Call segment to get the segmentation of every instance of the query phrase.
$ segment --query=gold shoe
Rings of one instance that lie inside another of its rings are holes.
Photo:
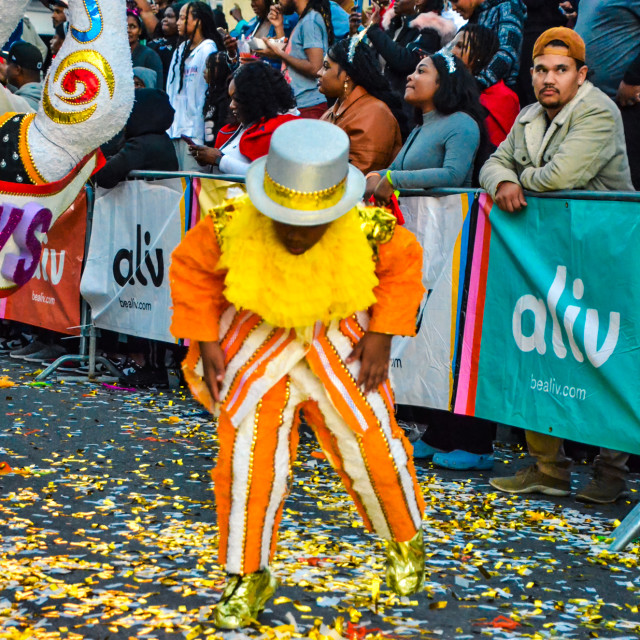
[[[267,568],[261,571],[245,575],[229,575],[229,579],[224,591],[215,609],[213,622],[218,628],[227,629],[234,629],[247,626],[257,619],[268,601],[275,593],[278,583]]]
[[[405,596],[415,593],[423,588],[425,569],[425,553],[422,528],[421,528],[411,540],[404,542],[387,541],[386,581],[388,586],[398,595]]]

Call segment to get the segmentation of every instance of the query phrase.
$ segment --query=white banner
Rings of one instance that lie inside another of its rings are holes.
[[[416,235],[424,250],[423,283],[427,291],[420,314],[420,330],[415,338],[395,337],[393,341],[390,371],[397,403],[441,409],[449,409],[452,380],[452,361],[454,346],[459,276],[458,272],[462,226],[469,212],[471,199],[465,194],[440,197],[406,197],[401,199],[401,209],[405,218],[405,226]]]
[[[153,182],[135,181],[123,182],[112,190],[97,190],[88,258],[81,284],[81,293],[90,305],[95,326],[131,335],[170,342],[175,342],[169,331],[171,315],[171,298],[168,274],[171,253],[183,238],[185,226],[185,183],[181,178]]]

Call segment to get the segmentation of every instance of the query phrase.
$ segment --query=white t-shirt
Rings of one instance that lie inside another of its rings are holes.
[[[215,44],[211,39],[205,39],[188,56],[185,65],[182,91],[178,92],[180,85],[180,61],[186,42],[174,51],[169,71],[166,90],[175,113],[173,124],[168,131],[169,137],[176,139],[183,135],[189,136],[198,146],[203,144],[205,135],[203,110],[207,86],[204,77],[207,58],[218,50]]]

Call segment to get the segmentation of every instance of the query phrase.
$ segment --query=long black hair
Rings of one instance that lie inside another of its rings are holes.
[[[474,185],[477,185],[479,172],[481,167],[495,149],[489,142],[485,122],[487,112],[480,102],[480,90],[475,79],[460,60],[449,53],[443,53],[439,52],[430,56],[439,76],[439,84],[433,98],[434,107],[441,114],[448,115],[458,112],[463,112],[473,118],[479,128],[480,140],[474,163],[473,179]]]
[[[406,115],[403,110],[402,100],[398,94],[393,91],[387,78],[382,74],[376,54],[372,48],[366,44],[361,42],[355,46],[351,62],[349,59],[350,39],[345,39],[337,42],[328,50],[328,57],[340,66],[356,85],[362,86],[367,92],[387,105],[398,122],[404,140],[408,133],[409,126]]]
[[[229,101],[228,94],[228,87],[232,73],[228,58],[226,51],[218,51],[209,55],[206,62],[206,66],[208,73],[208,84],[205,96],[205,103],[203,109],[203,115],[207,115],[211,108],[219,104],[222,98],[226,98],[227,102]]]
[[[335,36],[332,22],[330,0],[310,0],[298,19],[301,20],[309,11],[314,10],[320,14],[326,26],[329,46],[331,46],[335,40]]]
[[[209,54],[206,64],[208,73],[208,85],[205,96],[205,102],[203,108],[203,114],[205,121],[205,132],[207,128],[207,121],[211,121],[211,134],[213,143],[221,127],[228,123],[230,114],[230,100],[228,89],[232,74],[226,51]],[[209,144],[208,140],[204,143]]]
[[[203,39],[209,39],[213,41],[219,51],[224,50],[224,43],[221,36],[217,30],[215,18],[211,7],[200,0],[192,2],[188,2],[182,6],[186,8],[188,18],[190,14],[197,21],[195,29],[200,26]],[[184,80],[184,76],[186,61],[190,54],[191,50],[191,39],[185,38],[184,45],[180,56],[179,67],[180,80],[178,94],[182,91]],[[175,80],[176,68],[178,64],[178,56],[177,55],[172,68],[172,76],[171,81]]]
[[[482,71],[489,63],[493,59],[499,48],[499,39],[497,33],[493,30],[483,25],[471,23],[468,23],[459,29],[458,34],[463,34],[463,49],[468,51],[469,64],[472,75],[476,75]]]
[[[234,99],[238,106],[242,122],[246,124],[251,124],[264,119],[269,119],[293,109],[296,105],[291,87],[281,72],[270,65],[255,63],[240,66],[233,76],[235,87]]]

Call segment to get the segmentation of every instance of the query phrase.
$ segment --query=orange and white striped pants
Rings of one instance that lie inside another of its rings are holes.
[[[277,533],[292,467],[297,452],[300,409],[313,430],[324,453],[343,481],[368,529],[374,531],[384,539],[403,542],[413,538],[421,525],[424,504],[418,485],[409,445],[395,419],[389,380],[365,398],[377,420],[361,432],[354,431],[336,410],[323,384],[306,362],[301,361],[262,397],[255,410],[234,427],[224,409],[219,418],[218,428],[220,449],[214,477],[220,538],[219,558],[229,574],[248,574],[267,567],[275,550]]]

